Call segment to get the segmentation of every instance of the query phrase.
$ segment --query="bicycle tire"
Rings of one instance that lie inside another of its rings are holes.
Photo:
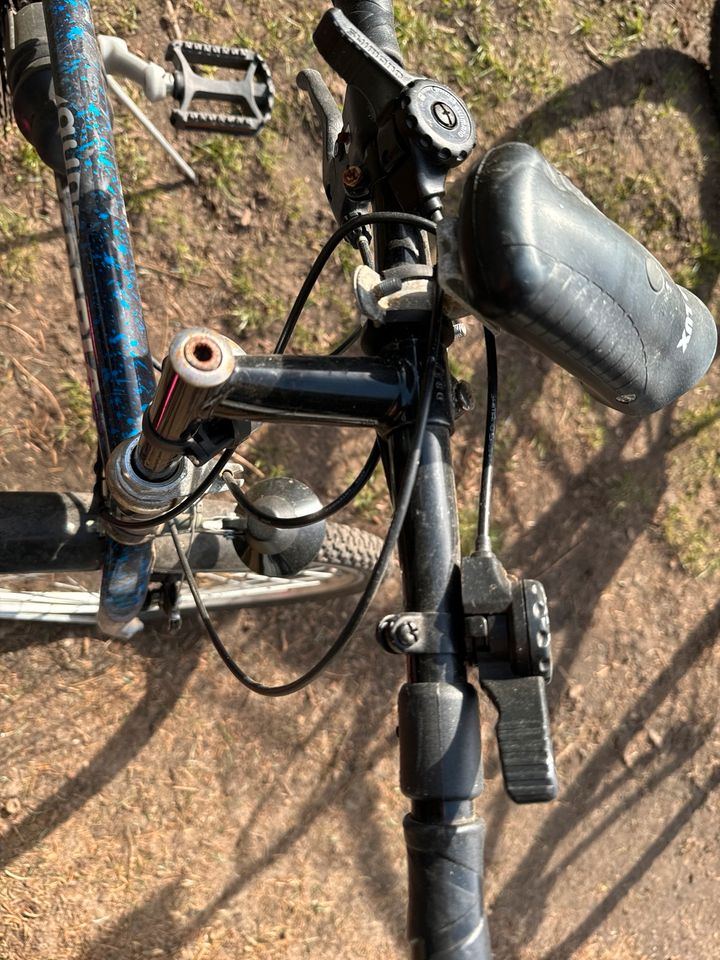
[[[325,599],[359,591],[363,586],[383,544],[379,538],[362,530],[342,524],[327,523],[324,543],[315,561],[293,578],[266,577],[247,571],[233,549],[231,531],[208,532],[202,529],[192,535],[191,559],[208,609],[241,608]],[[0,576],[0,620],[24,622],[88,625],[96,624],[99,605],[99,590],[87,584],[98,573],[87,568],[83,571],[68,571],[5,573]],[[180,566],[168,532],[155,541],[155,562],[150,582],[168,574],[180,573]],[[177,608],[184,613],[196,608],[187,586],[183,583]],[[149,621],[163,613],[156,607],[144,610],[140,618]],[[90,503],[90,497],[72,495],[72,502],[81,508]],[[216,524],[229,514],[221,513],[210,518],[207,522]],[[98,558],[102,556],[101,540],[98,536]],[[3,537],[3,522],[0,516],[0,542]],[[42,502],[38,499],[38,517]],[[23,550],[15,545],[19,556]],[[87,515],[82,523],[88,525]]]

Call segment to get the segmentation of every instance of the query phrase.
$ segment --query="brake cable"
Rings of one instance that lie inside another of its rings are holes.
[[[244,493],[241,486],[229,470],[225,470],[222,476],[228,488],[242,509],[253,517],[274,527],[282,529],[294,529],[311,525],[327,519],[350,503],[370,479],[375,470],[380,459],[380,444],[376,441],[366,462],[359,474],[350,486],[330,503],[311,513],[292,517],[280,517],[266,512],[256,506]]]
[[[421,216],[397,211],[377,211],[352,218],[337,228],[322,248],[312,265],[289,313],[273,353],[280,354],[285,352],[301,314],[311,293],[330,257],[342,240],[357,227],[376,223],[399,222],[415,226],[430,232],[436,233],[436,223]],[[224,453],[196,489],[179,504],[155,517],[132,520],[114,517],[107,509],[101,511],[101,516],[110,527],[114,526],[122,530],[137,532],[147,531],[161,524],[167,523],[193,507],[206,492],[225,467],[234,451],[233,447]],[[334,355],[350,345],[345,341],[330,355]]]
[[[486,553],[492,551],[490,531],[491,497],[494,453],[497,419],[498,374],[497,369],[497,355],[494,335],[486,326],[484,330],[486,351],[487,381],[487,396],[486,419],[479,502],[477,536],[475,548],[477,552]]]
[[[275,348],[275,353],[284,353],[311,292],[330,257],[341,241],[359,227],[379,223],[396,222],[407,224],[435,234],[437,228],[435,222],[415,214],[409,214],[399,211],[377,211],[353,217],[338,227],[320,251],[308,273],[285,322],[284,326]]]
[[[343,629],[322,657],[306,672],[292,681],[280,685],[268,686],[250,677],[234,660],[222,642],[209,616],[179,537],[175,523],[170,523],[170,531],[181,565],[201,618],[212,643],[226,666],[237,680],[250,690],[263,696],[276,697],[289,695],[307,686],[334,660],[347,645],[373,600],[386,573],[409,507],[419,468],[423,440],[428,421],[433,392],[434,377],[440,350],[442,325],[441,321],[442,291],[436,284],[436,292],[431,316],[427,358],[420,395],[417,422],[394,513],[380,553],[363,592]]]

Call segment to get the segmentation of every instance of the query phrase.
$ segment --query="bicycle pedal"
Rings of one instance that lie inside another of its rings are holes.
[[[165,58],[175,67],[175,81],[173,95],[180,105],[171,112],[170,121],[177,129],[198,130],[250,137],[258,133],[270,117],[274,99],[274,88],[269,68],[265,60],[252,50],[241,48],[186,41],[173,41],[168,47]],[[194,107],[197,101],[224,103],[235,108],[235,112],[220,112]],[[195,67],[232,70],[237,75],[229,79],[219,79],[214,76],[196,72]]]

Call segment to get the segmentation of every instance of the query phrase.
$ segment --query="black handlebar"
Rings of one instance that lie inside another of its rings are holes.
[[[403,60],[399,47],[396,34],[392,0],[333,0],[333,5],[337,8],[380,49],[402,66]]]

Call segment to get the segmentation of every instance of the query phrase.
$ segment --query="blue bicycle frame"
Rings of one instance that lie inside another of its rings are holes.
[[[106,95],[104,73],[88,0],[43,0],[66,170],[66,197],[73,215],[64,217],[66,230],[70,234],[68,249],[72,249],[72,230],[76,232],[79,272],[71,262],[89,381],[95,393],[93,405],[103,463],[118,444],[140,431],[142,416],[155,392],[155,381],[144,321],[123,196],[115,158],[110,109]],[[145,601],[151,569],[151,544],[124,545],[108,537],[103,569],[99,622],[106,631],[116,634],[138,614]]]

